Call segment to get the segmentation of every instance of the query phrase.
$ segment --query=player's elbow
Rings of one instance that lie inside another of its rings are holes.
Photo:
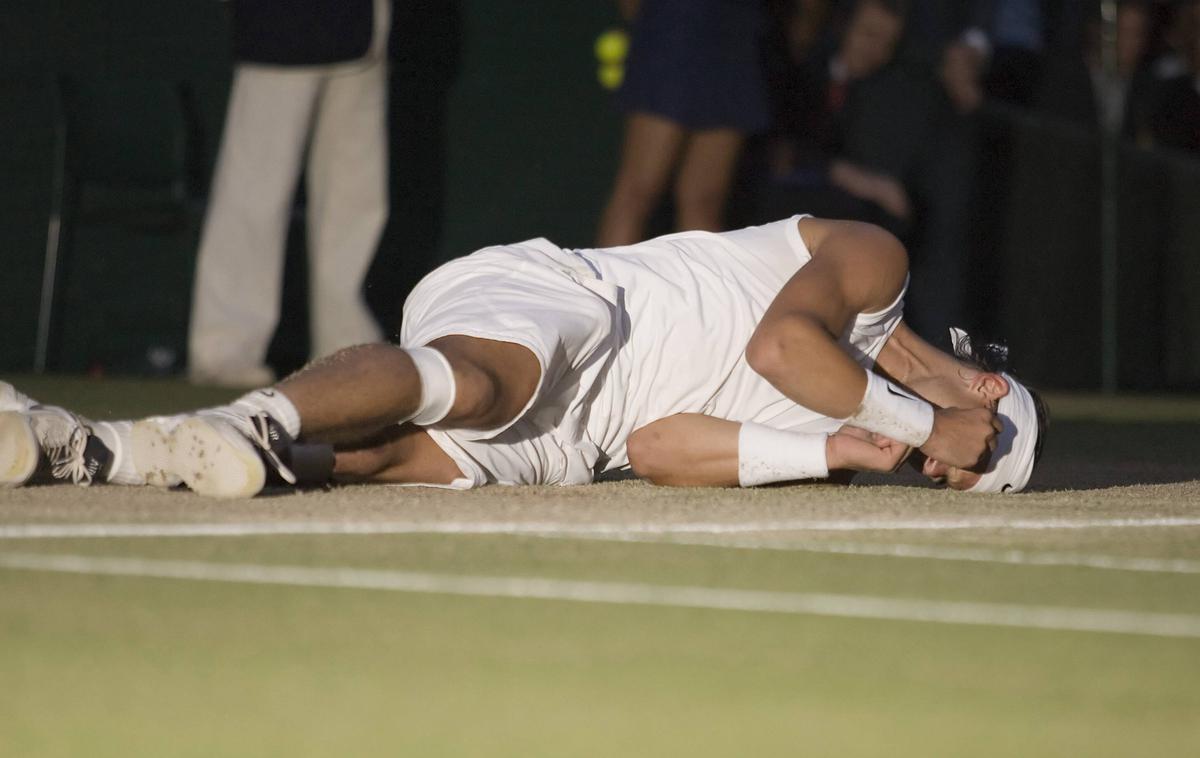
[[[656,483],[662,469],[660,458],[661,446],[658,439],[660,436],[652,429],[645,426],[631,433],[626,444],[627,453],[631,468],[637,477]]]
[[[780,336],[774,330],[759,328],[746,346],[746,357],[747,363],[751,369],[761,376],[768,377],[777,371],[782,361],[785,350]]]
[[[784,317],[761,323],[746,346],[746,360],[750,368],[769,382],[774,384],[776,380],[784,378],[790,372],[794,372],[795,366],[794,356],[804,354],[804,344],[809,338],[813,326],[807,319],[796,317]]]
[[[666,444],[664,436],[653,424],[634,431],[627,440],[627,453],[631,468],[637,477],[657,485],[678,485],[678,467],[670,446]]]

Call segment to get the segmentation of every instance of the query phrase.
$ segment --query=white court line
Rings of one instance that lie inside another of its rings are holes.
[[[1002,517],[965,518],[950,520],[899,520],[895,519],[797,520],[746,522],[588,523],[519,521],[297,522],[154,524],[20,524],[0,525],[0,539],[99,538],[131,537],[230,537],[284,535],[400,535],[404,534],[515,535],[627,536],[632,535],[713,535],[817,531],[826,532],[882,531],[1021,530],[1057,530],[1178,527],[1200,526],[1200,516],[1194,517],[1143,517],[1088,519],[1006,519]]]
[[[1113,570],[1185,574],[1200,574],[1200,560],[1166,559],[1055,552],[928,545],[828,542],[792,543],[736,536],[744,525],[733,523],[727,537],[712,524],[686,524],[636,525],[498,522],[461,523],[457,522],[280,522],[276,523],[209,524],[89,524],[0,526],[0,539],[113,538],[189,538],[193,537],[422,535],[426,534],[531,536],[554,539],[578,539],[723,548],[1009,564],[1028,566],[1077,567]],[[1191,525],[1187,519],[1157,519],[1088,521],[1091,528],[1105,528],[1120,522],[1120,528]]]
[[[532,599],[759,612],[1083,632],[1098,632],[1200,639],[1200,615],[1149,613],[1128,611],[985,603],[974,603],[833,594],[783,592],[565,580],[530,577],[484,577],[397,571],[172,561],[0,552],[0,569],[309,587],[379,590],[500,598]]]
[[[665,544],[723,548],[863,556],[992,563],[1028,566],[1073,567],[1143,572],[1189,574],[1200,574],[1200,561],[1185,559],[1165,559],[1044,551],[885,543],[814,542],[797,543],[739,538],[674,537],[661,539],[633,536],[606,539],[645,544]],[[540,535],[557,538],[570,535]]]

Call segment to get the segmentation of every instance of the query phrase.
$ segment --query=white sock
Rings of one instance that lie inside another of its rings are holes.
[[[279,422],[293,439],[299,436],[301,428],[301,420],[298,412],[293,403],[280,391],[268,388],[253,391],[241,397],[228,406],[224,406],[219,410],[228,410],[241,415],[253,415],[263,411]]]
[[[96,422],[92,424],[93,431],[111,452],[113,457],[106,481],[113,484],[126,485],[145,485],[145,478],[137,471],[131,454],[130,437],[133,425],[132,421],[115,421],[113,422]]]

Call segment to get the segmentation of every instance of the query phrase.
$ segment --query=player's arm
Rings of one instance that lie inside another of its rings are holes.
[[[917,448],[950,465],[967,468],[976,464],[988,449],[994,447],[998,424],[993,414],[985,409],[935,409],[928,402],[910,395],[858,365],[838,342],[858,314],[879,311],[890,305],[902,291],[907,273],[907,256],[899,240],[881,229],[861,223],[804,219],[798,224],[813,259],[793,276],[772,302],[746,348],[749,365],[792,401],[831,417],[849,419],[849,423]]]
[[[827,478],[835,471],[894,471],[909,453],[908,447],[863,431],[847,428],[834,435],[782,431],[751,423],[741,423],[699,414],[677,414],[651,423],[635,431],[627,442],[627,451],[634,474],[657,485],[731,487]]]
[[[748,364],[788,398],[814,411],[835,418],[848,418],[857,411],[867,389],[868,373],[849,356],[837,341],[858,314],[883,310],[901,293],[908,270],[907,256],[901,243],[892,235],[873,225],[852,222],[804,219],[799,224],[813,258],[786,283],[767,310],[746,347]]]

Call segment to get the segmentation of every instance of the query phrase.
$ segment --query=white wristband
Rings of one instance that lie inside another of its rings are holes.
[[[868,384],[863,399],[856,413],[847,419],[848,424],[883,435],[912,447],[919,447],[927,441],[933,431],[934,411],[931,404],[902,390],[873,372],[867,371]]]
[[[826,434],[801,433],[778,430],[755,423],[748,422],[741,425],[738,441],[738,464],[739,486],[746,487],[777,482],[827,478],[829,474],[826,457]]]
[[[410,418],[401,420],[401,423],[408,422],[422,426],[433,425],[445,418],[451,409],[456,395],[456,384],[450,363],[440,351],[427,347],[405,348],[415,366],[420,380],[421,396],[417,410]]]

